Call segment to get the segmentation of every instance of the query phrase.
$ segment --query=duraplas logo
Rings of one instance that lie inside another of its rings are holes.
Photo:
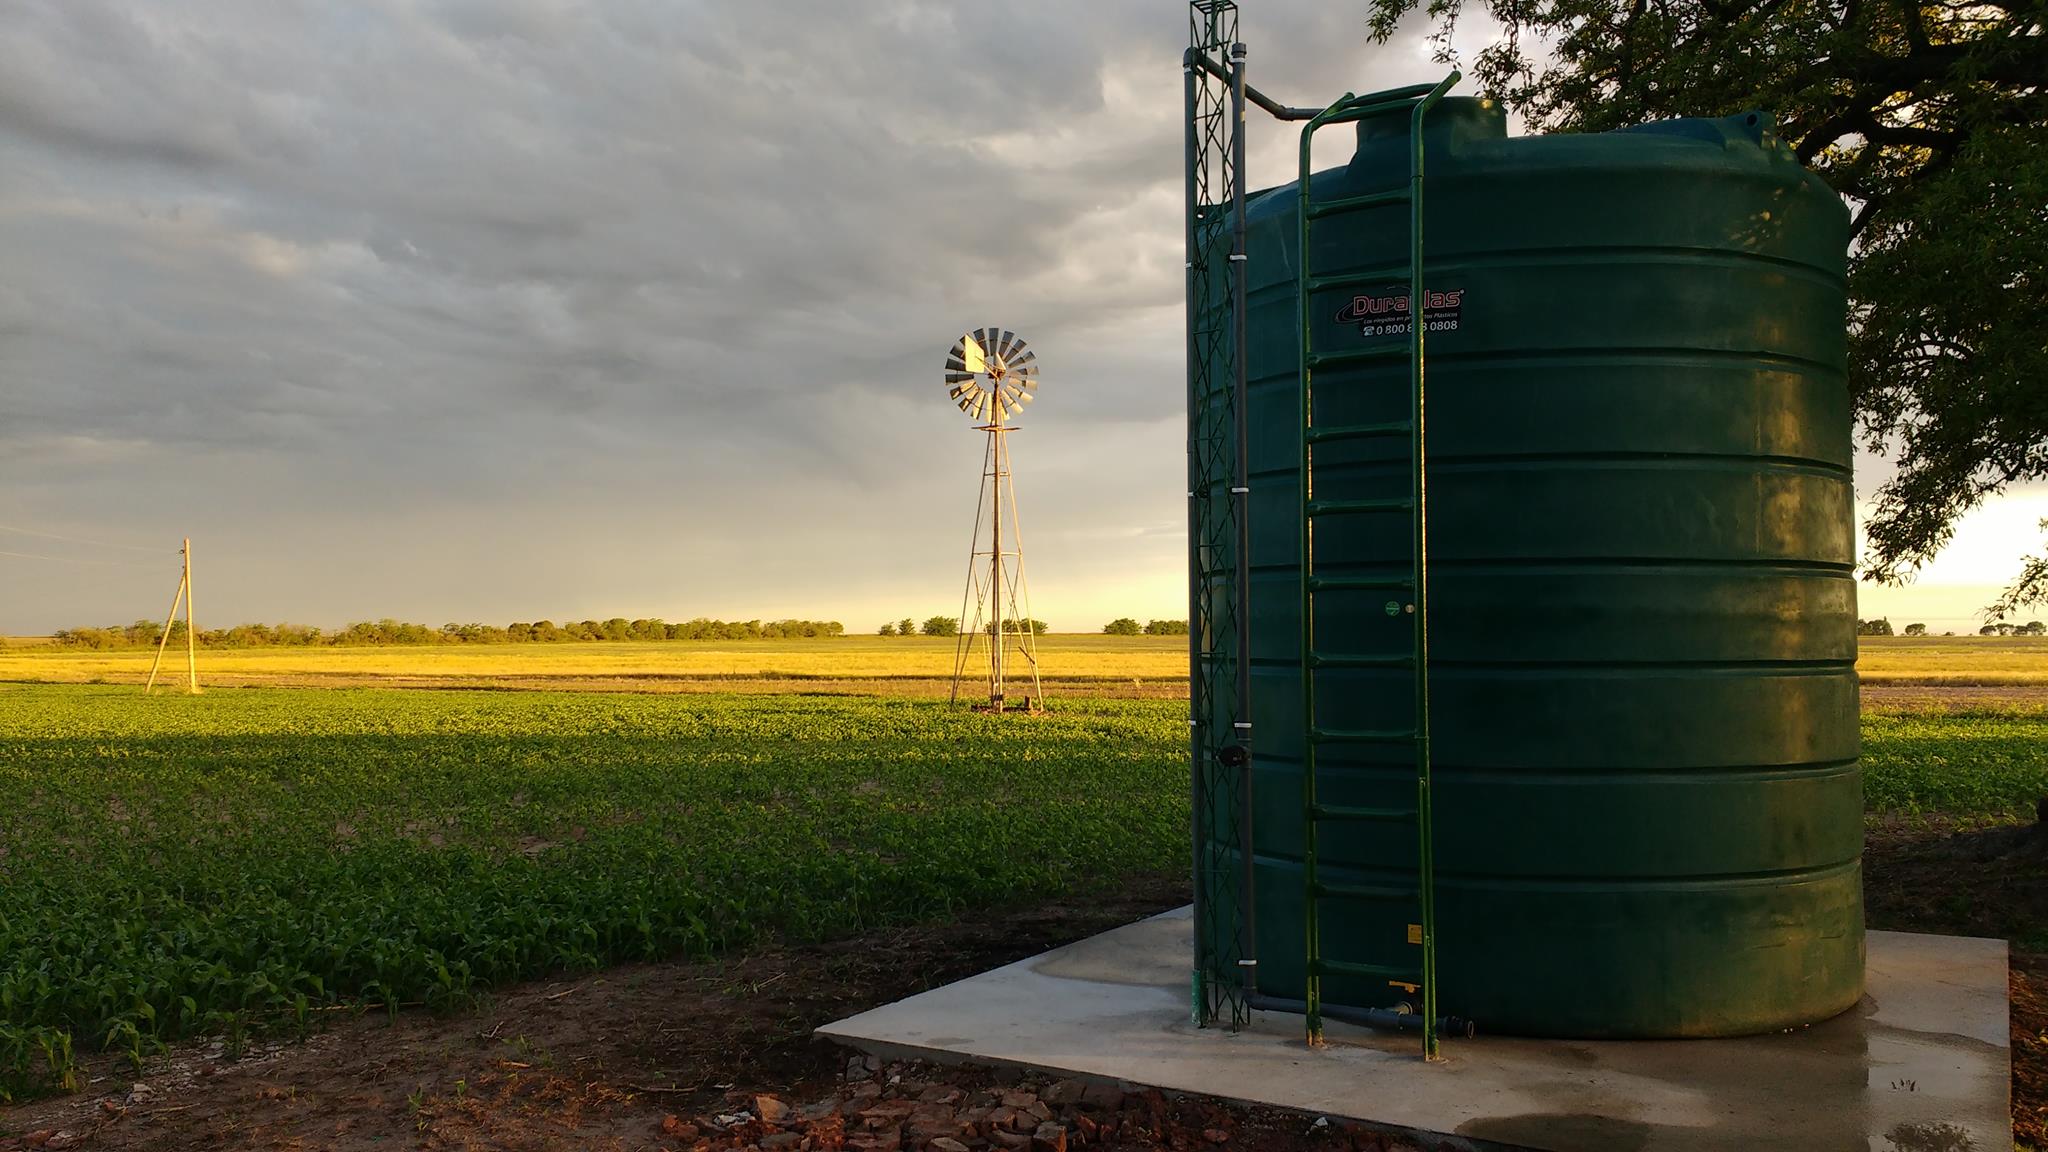
[[[1361,336],[1404,334],[1409,331],[1410,294],[1406,292],[1381,295],[1354,295],[1333,317],[1338,323],[1359,323]],[[1424,292],[1425,304],[1423,311],[1426,332],[1453,331],[1458,329],[1464,289]]]

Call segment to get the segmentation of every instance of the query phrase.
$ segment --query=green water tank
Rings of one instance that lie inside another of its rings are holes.
[[[1440,1008],[1494,1032],[1573,1037],[1736,1036],[1816,1022],[1855,1005],[1864,987],[1851,419],[1845,376],[1845,207],[1756,116],[1672,121],[1606,134],[1507,137],[1501,109],[1484,99],[1446,99],[1428,119],[1426,207],[1429,584]],[[1296,187],[1288,185],[1248,200],[1254,863],[1260,991],[1298,999],[1303,981],[1298,355]],[[1406,282],[1315,294],[1309,308],[1318,352],[1404,340]],[[1324,824],[1318,861],[1327,882],[1413,884],[1416,840],[1403,826]],[[1415,780],[1407,747],[1333,746],[1318,751],[1320,799],[1329,804],[1412,804]],[[1319,274],[1406,263],[1408,208],[1398,204],[1315,221],[1313,269]],[[1320,724],[1348,728],[1405,728],[1411,715],[1409,672],[1393,668],[1318,670]],[[1315,422],[1342,425],[1407,417],[1405,358],[1317,370]],[[1318,519],[1318,575],[1404,575],[1410,560],[1404,516]],[[1360,655],[1407,653],[1408,625],[1378,592],[1318,593],[1317,648]],[[1408,178],[1409,116],[1401,112],[1359,122],[1356,157],[1311,182],[1318,201],[1397,187]],[[1334,959],[1413,965],[1410,907],[1324,903],[1324,955]],[[1317,448],[1318,499],[1407,495],[1407,444],[1384,439]],[[1407,999],[1404,990],[1356,978],[1327,977],[1327,1001],[1370,1008]]]

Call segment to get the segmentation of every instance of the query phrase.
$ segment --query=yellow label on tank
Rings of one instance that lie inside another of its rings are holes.
[[[1419,924],[1409,924],[1407,927],[1407,943],[1418,945],[1422,943],[1422,926]]]

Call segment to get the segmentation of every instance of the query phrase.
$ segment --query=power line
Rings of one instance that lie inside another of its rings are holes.
[[[63,535],[54,534],[7,525],[0,524],[0,532],[10,533],[79,544],[151,553],[162,553],[169,550],[159,547],[145,547],[128,544],[113,543]],[[63,559],[58,557],[39,557],[46,559]],[[5,553],[9,555],[26,555],[18,553]]]
[[[0,556],[78,564],[140,568],[154,568],[158,566],[138,562],[102,560],[56,556],[0,550]]]

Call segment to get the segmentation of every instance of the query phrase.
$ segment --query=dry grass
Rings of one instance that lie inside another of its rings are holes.
[[[1866,637],[1861,642],[1858,669],[1864,682],[1874,684],[1936,684],[1960,686],[2048,685],[2048,637],[1969,637]]]
[[[424,687],[618,688],[639,691],[744,690],[774,683],[782,690],[853,691],[922,695],[944,692],[954,666],[955,644],[951,638],[846,637],[828,640],[697,641],[358,648],[203,650],[200,659],[202,684],[332,685],[374,683]],[[1187,637],[1056,635],[1039,638],[1040,675],[1054,686],[1086,685],[1151,694],[1163,686],[1185,682]],[[141,650],[97,652],[47,646],[18,648],[11,643],[0,650],[0,681],[141,683],[146,679],[153,653]],[[168,675],[183,676],[183,653],[166,662]]]

